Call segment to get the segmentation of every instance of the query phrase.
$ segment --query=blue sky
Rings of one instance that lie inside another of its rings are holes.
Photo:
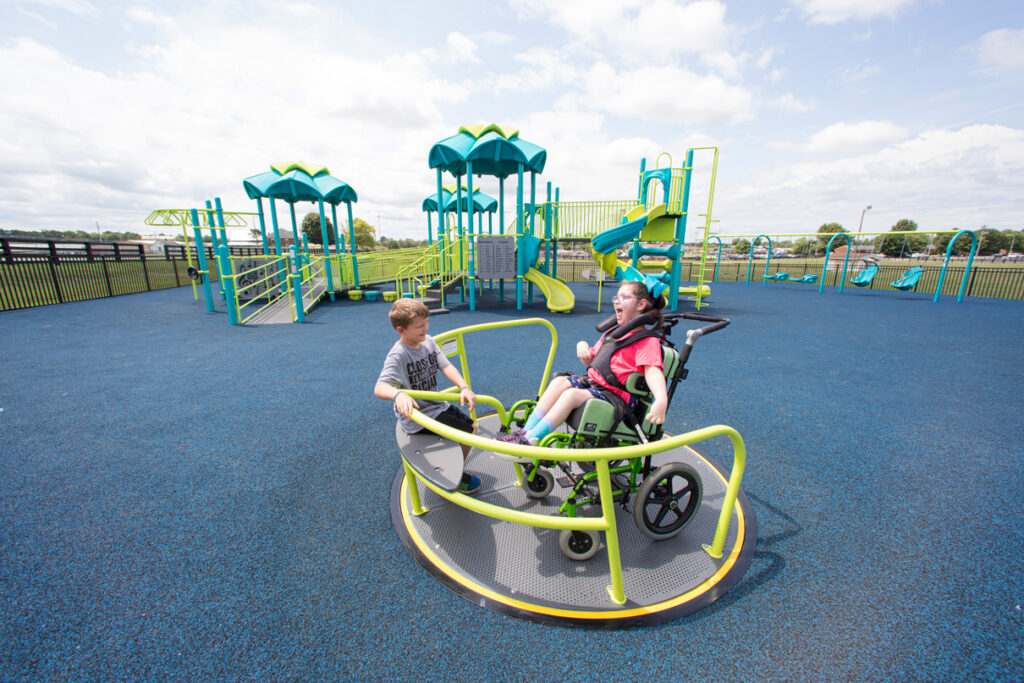
[[[538,181],[559,186],[562,200],[628,199],[634,196],[640,159],[668,151],[678,166],[688,147],[712,145],[721,149],[713,210],[717,231],[728,234],[811,232],[833,220],[855,231],[865,205],[864,231],[886,230],[903,217],[929,229],[1024,226],[1024,2],[940,0],[784,0],[757,2],[645,0],[514,0],[487,3],[454,1],[370,3],[291,2],[93,2],[89,0],[0,0],[0,226],[25,228],[145,230],[142,220],[155,208],[190,208],[219,195],[227,209],[254,210],[240,182],[279,161],[300,159],[325,165],[360,192],[355,212],[391,237],[425,237],[421,200],[435,185],[426,161],[429,148],[465,123],[498,122],[519,128],[523,137],[548,149],[548,166]],[[698,156],[693,208],[704,209],[709,155]],[[484,191],[496,192],[497,182],[483,178]]]

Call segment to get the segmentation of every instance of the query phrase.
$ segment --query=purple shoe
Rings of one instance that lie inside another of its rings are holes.
[[[507,433],[498,434],[496,438],[500,441],[508,443],[527,445],[531,445],[524,430],[518,429],[514,429]]]

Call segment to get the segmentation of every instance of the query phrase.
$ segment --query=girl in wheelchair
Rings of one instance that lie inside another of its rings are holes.
[[[645,418],[652,425],[663,425],[669,402],[662,360],[663,319],[661,310],[665,302],[661,295],[666,286],[650,277],[645,282],[627,281],[622,284],[613,300],[617,327],[612,329],[615,339],[609,339],[607,331],[592,348],[584,340],[577,343],[577,356],[587,368],[586,376],[565,373],[555,377],[538,400],[522,429],[513,428],[497,437],[502,441],[536,445],[564,421],[574,410],[593,398],[612,403],[617,421],[637,408],[637,397],[626,390],[625,382],[632,373],[642,372],[654,399]]]

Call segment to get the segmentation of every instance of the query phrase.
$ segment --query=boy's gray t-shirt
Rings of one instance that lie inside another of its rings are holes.
[[[438,381],[438,373],[451,364],[431,336],[427,335],[418,348],[413,348],[398,340],[389,351],[377,381],[397,388],[428,391],[437,391]],[[445,401],[428,401],[416,399],[419,406],[418,410],[428,417],[434,418],[446,410],[450,403]],[[423,428],[410,419],[402,417],[395,408],[394,413],[405,433],[415,433]]]

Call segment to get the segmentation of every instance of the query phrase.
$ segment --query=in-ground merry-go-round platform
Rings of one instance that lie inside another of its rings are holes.
[[[741,491],[736,499],[721,559],[715,559],[702,547],[714,538],[727,488],[728,473],[691,447],[685,446],[654,455],[653,466],[671,462],[687,463],[698,472],[704,489],[700,506],[678,537],[653,542],[637,528],[629,511],[616,504],[616,518],[626,603],[617,606],[609,597],[609,565],[604,533],[602,547],[589,561],[573,561],[560,550],[558,529],[547,529],[504,521],[471,511],[442,497],[421,483],[419,487],[420,502],[427,512],[417,517],[403,466],[395,476],[390,506],[393,523],[402,541],[419,563],[442,583],[466,599],[494,611],[539,622],[612,628],[660,623],[684,616],[718,599],[737,582],[750,564],[756,541],[756,523],[748,501]],[[530,498],[518,484],[512,464],[495,453],[474,448],[465,464],[465,470],[480,477],[482,483],[476,499],[511,510],[555,516],[569,489],[557,485],[545,499]],[[458,464],[449,475],[456,481],[461,472],[459,445],[430,434],[415,435],[413,443],[398,436],[406,459],[419,458],[418,474],[435,474],[434,483],[444,484],[444,461]],[[479,435],[493,437],[499,425],[496,416],[481,418]],[[582,514],[600,516],[600,506],[586,508]]]

